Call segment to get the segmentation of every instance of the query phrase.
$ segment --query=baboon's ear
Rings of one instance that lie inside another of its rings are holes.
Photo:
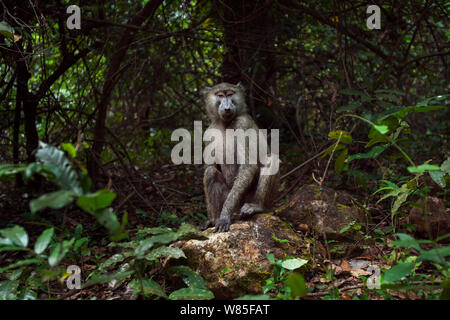
[[[246,90],[246,89],[242,83],[243,82],[239,82],[235,85],[242,90],[244,93]]]
[[[211,87],[204,87],[204,88],[200,90],[200,94],[203,96],[207,96],[206,95],[211,89]]]

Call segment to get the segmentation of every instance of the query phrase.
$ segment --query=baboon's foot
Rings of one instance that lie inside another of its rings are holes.
[[[263,212],[264,211],[262,207],[259,205],[251,203],[245,203],[242,207],[240,211],[240,217],[241,219],[245,219],[249,218],[254,215],[254,214]]]
[[[206,221],[206,222],[202,224],[200,228],[202,231],[214,226],[213,222],[209,220]]]
[[[230,225],[231,223],[230,218],[221,218],[216,221],[215,228],[214,232],[225,232],[229,231]]]

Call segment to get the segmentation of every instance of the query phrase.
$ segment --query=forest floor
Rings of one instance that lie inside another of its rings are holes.
[[[139,229],[164,225],[168,227],[178,227],[183,221],[199,226],[206,218],[202,180],[203,170],[202,166],[188,166],[162,165],[153,171],[136,171],[126,176],[112,172],[104,184],[118,195],[113,206],[120,217],[125,210],[128,214],[127,228],[130,232],[130,238]],[[383,299],[383,297],[367,290],[362,277],[370,277],[374,271],[367,269],[370,264],[381,268],[388,267],[392,248],[386,239],[372,239],[372,245],[367,245],[368,242],[344,243],[329,241],[319,237],[317,241],[316,264],[306,278],[308,287],[315,289],[306,296],[307,299],[320,299],[336,297],[343,299],[353,299],[362,295],[370,299]],[[31,188],[23,187],[19,189],[11,186],[0,185],[0,209],[1,215],[0,228],[15,224],[21,225],[28,230],[32,243],[46,227],[53,226],[61,231],[66,230],[72,232],[78,224],[82,224],[89,239],[91,254],[82,258],[83,261],[76,261],[85,271],[94,270],[99,263],[103,262],[115,253],[105,242],[105,232],[92,217],[72,206],[56,211],[48,210],[33,216],[29,211],[29,201],[39,196],[44,191],[52,191],[52,186],[44,183],[38,193]],[[55,283],[54,294],[65,299],[129,299],[129,293],[119,286],[112,289],[106,285],[94,285],[81,291],[65,292],[61,284]],[[282,182],[281,190],[274,208],[280,207],[295,189],[305,184],[314,183],[310,167],[306,167],[286,177]],[[21,258],[22,252],[0,252],[0,267],[10,264]],[[390,294],[398,299],[417,299],[422,298],[413,292],[398,291]],[[379,229],[386,229],[390,226],[381,208],[374,207],[380,215],[377,220]],[[282,175],[295,167],[291,165],[284,168]],[[39,225],[43,228],[29,228]],[[366,196],[359,193],[360,198]]]

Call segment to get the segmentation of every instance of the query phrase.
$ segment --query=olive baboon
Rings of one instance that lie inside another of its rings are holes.
[[[267,164],[252,164],[248,159],[249,143],[245,143],[245,163],[239,164],[236,160],[239,148],[235,154],[236,146],[236,139],[232,144],[235,148],[233,152],[234,160],[233,164],[227,164],[223,161],[217,161],[207,167],[204,173],[204,189],[207,207],[208,221],[203,225],[203,229],[215,226],[214,232],[224,232],[229,230],[232,213],[240,209],[240,218],[247,218],[255,214],[271,208],[274,196],[278,190],[279,180],[278,173],[271,175],[261,175],[261,169],[265,166],[270,166],[272,161],[278,161],[278,157],[268,157]],[[210,88],[205,88],[204,97],[208,115],[212,122],[208,129],[218,129],[222,135],[223,156],[224,160],[228,152],[226,144],[226,129],[254,129],[257,133],[258,127],[247,111],[245,100],[244,91],[240,84],[236,85],[226,83],[222,83]]]

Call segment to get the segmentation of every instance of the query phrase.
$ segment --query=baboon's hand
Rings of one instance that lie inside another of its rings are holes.
[[[230,226],[230,218],[221,218],[216,221],[215,228],[214,232],[226,232],[229,230]]]

